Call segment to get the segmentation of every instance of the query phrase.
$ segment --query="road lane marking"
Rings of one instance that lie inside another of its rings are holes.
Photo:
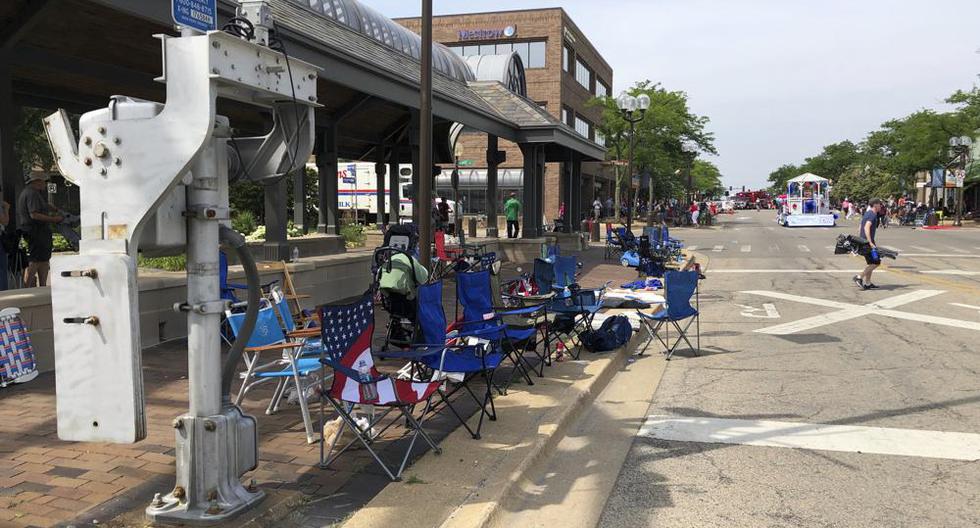
[[[715,252],[721,252],[724,248],[724,246],[722,245],[717,245],[713,247],[712,251]]]
[[[903,294],[864,305],[857,305],[822,299],[795,295],[779,292],[757,291],[740,292],[756,295],[839,309],[840,311],[815,316],[784,324],[754,330],[754,332],[775,335],[786,335],[868,315],[879,315],[899,319],[972,330],[980,331],[980,323],[936,316],[898,311],[893,308],[944,293],[942,290],[919,290]]]
[[[696,245],[692,245],[687,247],[687,249],[690,251],[694,251],[698,249],[698,246]]]
[[[860,273],[864,269],[712,269],[707,271],[708,274],[723,273],[762,273],[785,274],[820,274],[824,273],[837,274],[849,274]],[[876,270],[875,273],[886,273],[888,270]]]
[[[976,306],[959,303],[949,303],[950,305],[969,309],[974,309],[980,311],[980,306]]]
[[[743,310],[740,314],[745,317],[754,318],[760,318],[777,319],[781,317],[774,304],[768,303],[764,303],[762,308],[756,308],[751,306],[735,304]],[[766,314],[759,314],[756,312],[762,312],[763,310]]]
[[[941,258],[980,258],[980,255],[968,254],[949,254],[927,253],[906,253],[899,256],[908,257],[918,257]]]
[[[908,246],[910,247],[925,253],[936,253],[936,251],[932,249],[919,246]]]
[[[798,247],[799,251],[807,253],[811,252],[810,251],[810,249],[805,245],[798,245]]]
[[[967,276],[971,276],[980,275],[980,271],[949,270],[923,270],[919,272],[923,274],[938,275],[946,275]]]
[[[973,461],[980,458],[980,434],[956,432],[904,429],[849,425],[832,425],[760,420],[748,420],[706,417],[687,417],[650,415],[641,428],[638,436],[666,440],[703,443],[714,443],[872,454]]]
[[[744,253],[748,253],[751,252],[751,245],[745,245],[740,248],[740,251]]]

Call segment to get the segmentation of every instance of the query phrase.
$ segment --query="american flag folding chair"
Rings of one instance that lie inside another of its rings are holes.
[[[330,389],[323,388],[322,397],[337,411],[343,422],[342,427],[333,438],[328,449],[322,431],[323,417],[321,404],[321,467],[325,468],[356,443],[360,443],[393,481],[399,481],[419,436],[438,454],[442,451],[422,428],[425,410],[418,420],[411,414],[416,405],[423,404],[428,409],[430,399],[440,386],[441,381],[420,382],[392,378],[379,372],[375,367],[372,352],[372,338],[374,327],[373,292],[369,291],[353,304],[321,306],[318,311],[321,324],[322,351],[319,361],[334,371]],[[375,440],[399,420],[392,420],[379,431],[373,430],[389,414],[397,409],[409,430],[410,440],[398,468],[390,468],[374,447]],[[367,424],[359,424],[351,414],[355,405],[369,405],[384,411],[373,415]],[[344,428],[349,428],[355,437],[335,452]]]
[[[38,373],[36,366],[30,335],[24,322],[20,315],[20,310],[16,308],[6,308],[0,311],[0,354],[0,387],[4,387],[9,383],[24,383],[37,377]]]

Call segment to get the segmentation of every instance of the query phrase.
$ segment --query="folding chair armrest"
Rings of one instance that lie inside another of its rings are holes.
[[[305,345],[302,343],[278,343],[276,344],[266,345],[255,347],[246,347],[245,350],[249,352],[258,352],[276,350],[280,350],[296,348],[300,348]]]
[[[460,330],[458,336],[461,337],[481,337],[490,336],[499,337],[503,335],[506,330],[506,326],[500,320],[499,315],[493,319],[485,321],[478,321],[470,322],[470,324],[478,322],[487,322],[498,321],[498,324],[491,327],[469,330]],[[465,325],[466,323],[460,323]]]
[[[321,328],[317,327],[310,328],[306,328],[294,330],[287,333],[287,337],[305,338],[316,337],[321,334]]]
[[[547,306],[544,304],[540,304],[536,305],[517,308],[508,308],[502,307],[498,310],[495,306],[495,311],[498,316],[523,315],[532,314],[536,312],[546,310]]]

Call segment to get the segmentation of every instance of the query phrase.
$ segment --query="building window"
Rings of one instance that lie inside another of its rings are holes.
[[[592,72],[584,62],[580,59],[576,58],[575,79],[576,77],[577,82],[587,90],[592,91]]]
[[[572,53],[568,46],[563,45],[563,70],[566,72],[571,72],[571,59]]]
[[[526,64],[528,68],[544,68],[546,64],[546,51],[545,53],[546,46],[544,41],[529,42],[529,59]]]
[[[574,129],[582,136],[588,138],[590,137],[591,133],[592,124],[588,121],[577,115],[575,117]]]
[[[596,82],[596,97],[608,97],[610,92],[609,87],[601,79],[600,81],[597,77]]]
[[[521,58],[525,68],[545,68],[545,40],[527,42],[482,44],[454,44],[446,46],[462,57],[507,54],[515,51]]]
[[[605,137],[602,133],[597,130],[595,132],[595,143],[601,146],[605,146],[606,142],[605,141]]]
[[[567,106],[563,106],[562,109],[561,119],[563,123],[569,126],[573,127],[575,126],[574,119],[574,114],[572,110]]]

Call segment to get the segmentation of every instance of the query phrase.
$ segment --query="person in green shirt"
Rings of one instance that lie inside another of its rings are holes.
[[[521,204],[518,200],[515,192],[511,192],[509,199],[505,202],[504,207],[507,223],[507,234],[508,238],[517,238],[519,234],[519,223],[518,219],[521,211]]]

